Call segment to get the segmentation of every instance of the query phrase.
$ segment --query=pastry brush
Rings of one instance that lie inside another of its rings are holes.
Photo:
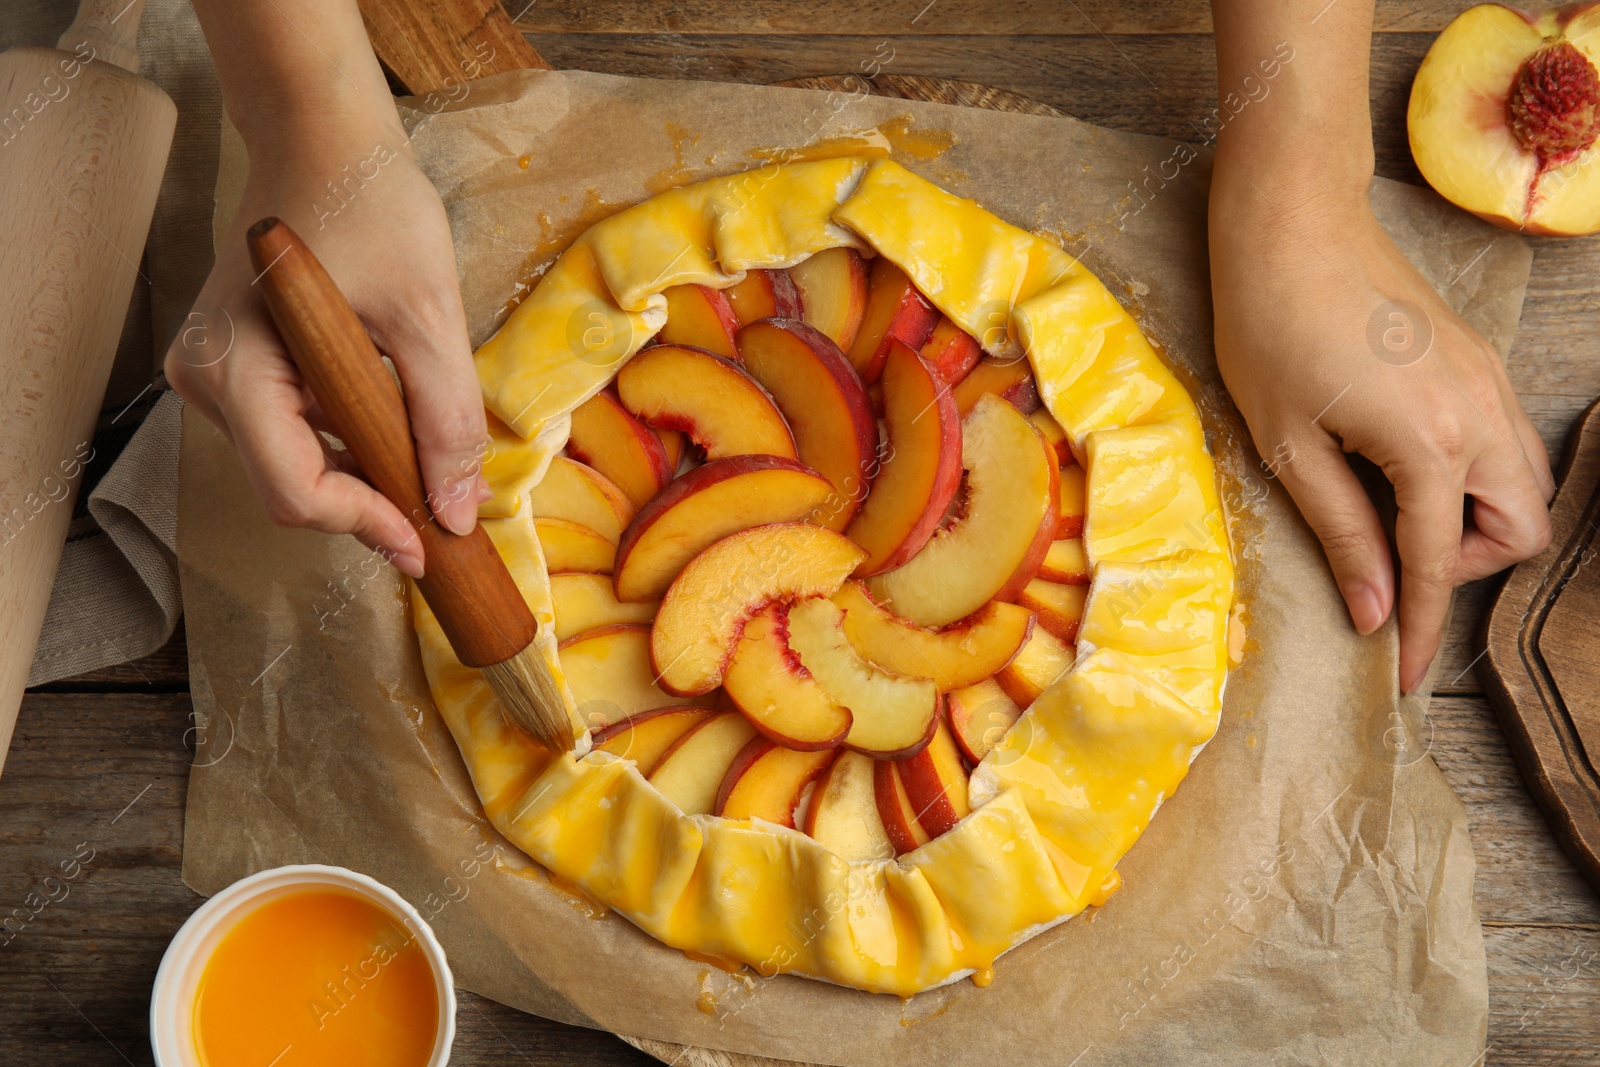
[[[362,323],[313,253],[286,223],[270,217],[253,224],[247,235],[249,251],[270,313],[294,361],[332,427],[371,484],[399,508],[422,542],[425,574],[416,582],[462,664],[480,669],[512,721],[555,753],[570,750],[575,735],[560,692],[540,651],[533,644],[538,624],[482,525],[465,536],[453,534],[436,521],[426,499],[404,398]]]

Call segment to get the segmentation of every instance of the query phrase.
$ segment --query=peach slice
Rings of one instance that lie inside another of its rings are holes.
[[[587,465],[558,455],[552,458],[543,479],[529,492],[530,511],[534,517],[562,519],[585,526],[614,544],[634,515],[635,508],[623,491],[606,477]]]
[[[1069,585],[1082,586],[1088,585],[1091,579],[1091,573],[1081,537],[1074,537],[1052,541],[1037,576],[1047,581]]]
[[[803,826],[805,833],[848,862],[893,859],[895,852],[878,811],[874,788],[874,760],[859,753],[843,749],[836,755],[824,775],[817,780]]]
[[[930,836],[922,826],[910,801],[898,770],[899,762],[877,761],[874,766],[874,795],[876,807],[887,837],[897,855],[912,851],[931,840]]]
[[[867,661],[897,674],[931,678],[944,693],[977,683],[1001,670],[1025,644],[1033,628],[1033,613],[1017,605],[992,600],[972,615],[938,631],[921,628],[879,605],[860,582],[846,582],[831,600],[845,612],[844,631],[853,648]]]
[[[764,455],[741,455],[711,461],[674,480],[639,512],[623,534],[616,553],[615,586],[618,599],[631,602],[659,598],[692,558],[720,539],[738,531],[773,523],[805,520],[821,512],[835,491],[825,478],[793,460]]]
[[[723,679],[724,692],[764,736],[794,750],[822,750],[836,747],[850,732],[852,713],[838,703],[802,664],[788,644],[788,606],[774,602],[750,617],[732,654]]]
[[[779,269],[750,269],[743,280],[724,290],[741,327],[766,318],[800,318],[804,315],[799,292],[786,270]]]
[[[788,646],[827,694],[852,713],[852,722],[843,743],[855,750],[878,758],[903,759],[927,745],[943,704],[937,685],[929,679],[895,674],[868,663],[851,647],[843,632],[843,611],[828,600],[815,596],[792,605],[788,612]]]
[[[865,261],[854,249],[839,247],[818,252],[787,270],[799,293],[805,321],[820,330],[844,351],[849,351],[859,331],[867,301],[867,273]]]
[[[1006,693],[995,679],[987,679],[974,685],[947,694],[947,705],[952,735],[968,761],[975,765],[981,762],[1022,714],[1022,710]]]
[[[815,328],[793,319],[773,319],[748,326],[737,336],[746,369],[774,399],[793,433],[800,460],[830,480],[836,491],[819,523],[837,532],[846,529],[865,497],[875,472],[878,437],[877,425],[860,378],[835,344]]]
[[[659,437],[625,409],[613,391],[605,389],[580,405],[571,414],[571,432],[566,448],[568,456],[593,468],[616,484],[635,507],[641,507],[671,479],[673,469]]]
[[[882,372],[888,450],[870,494],[845,533],[869,553],[857,576],[876,574],[899,566],[916,554],[934,534],[961,482],[962,427],[949,389],[912,349],[893,341]]]
[[[920,552],[899,568],[867,578],[867,586],[877,600],[896,613],[923,627],[945,626],[977,611],[991,599],[1008,600],[1034,577],[1048,549],[1056,524],[1058,490],[1055,457],[1031,422],[999,398],[985,394],[963,424],[963,463],[967,472],[966,512],[929,540]]]
[[[897,770],[908,801],[923,829],[933,838],[948,832],[971,810],[968,801],[968,777],[962,761],[962,755],[949,729],[941,718],[930,742],[923,750],[901,762]]]
[[[699,284],[686,284],[669,287],[663,291],[667,306],[667,321],[655,339],[662,344],[688,346],[701,349],[731,360],[739,359],[735,338],[740,323],[728,297],[721,291]]]
[[[1581,2],[1532,14],[1498,4],[1480,4],[1460,14],[1433,42],[1413,82],[1407,118],[1412,153],[1423,176],[1443,197],[1497,225],[1539,234],[1573,235],[1600,232],[1600,6]]]
[[[665,751],[683,735],[715,714],[714,710],[696,707],[665,707],[637,713],[595,731],[591,738],[594,749],[634,761],[640,773],[648,777]]]
[[[875,382],[880,377],[891,342],[898,341],[914,350],[926,343],[940,314],[916,288],[901,269],[888,258],[880,256],[873,262],[870,272],[865,311],[853,343],[846,350],[852,364],[865,382]]]
[[[687,704],[695,701],[665,692],[655,684],[649,656],[651,627],[639,624],[612,624],[579,633],[560,642],[558,648],[560,665],[581,717],[588,728],[602,727],[643,711],[666,706]]]
[[[1060,468],[1058,479],[1059,484],[1057,518],[1054,535],[1055,539],[1082,538],[1086,508],[1086,482],[1084,469],[1073,462]]]
[[[1011,404],[1026,416],[1039,408],[1041,403],[1029,361],[1023,357],[1003,359],[985,356],[954,388],[955,398],[960,413],[964,417],[972,410],[980,397],[986,394],[994,394]]]
[[[1073,665],[1075,650],[1046,628],[1036,627],[1030,640],[1008,666],[997,675],[995,680],[1006,696],[1019,706],[1025,708],[1032,704],[1044,690]]]
[[[576,572],[610,574],[613,570],[616,551],[615,544],[587,526],[566,519],[550,518],[534,519],[534,529],[549,573]]]
[[[1068,644],[1075,643],[1087,596],[1087,585],[1061,584],[1037,578],[1028,583],[1016,598],[1016,603],[1036,613],[1039,625]]]
[[[614,597],[611,578],[603,574],[579,573],[559,573],[550,576],[550,587],[555,619],[555,634],[558,641],[582,632],[603,626],[622,623],[648,623],[653,619],[657,605],[654,601],[635,603],[621,603]]]
[[[1063,467],[1074,464],[1075,460],[1071,448],[1071,444],[1064,430],[1046,408],[1042,406],[1029,415],[1029,419],[1056,453],[1058,464]]]
[[[715,714],[679,737],[662,755],[647,779],[686,815],[711,815],[715,809],[721,785],[736,757],[756,735],[754,728],[738,712],[724,712]]]
[[[936,374],[949,384],[955,385],[965,378],[982,357],[982,350],[978,341],[949,319],[942,315],[918,353],[933,367]]]
[[[805,788],[825,772],[834,757],[830,751],[796,751],[762,737],[755,737],[736,755],[721,783],[713,810],[716,815],[731,819],[757,818],[793,829],[795,812]]]
[[[661,442],[666,456],[669,468],[675,477],[684,457],[686,437],[681,431],[666,429],[653,429]]]
[[[709,692],[721,683],[727,661],[748,618],[771,601],[833,594],[864,556],[861,549],[839,534],[806,523],[777,523],[742,531],[719,540],[694,557],[671,584],[658,611],[650,642],[651,661],[662,686],[678,694],[697,695]]]
[[[643,350],[624,366],[617,376],[618,395],[627,410],[653,427],[684,431],[712,459],[743,454],[765,454],[794,459],[797,455],[791,431],[770,396],[735,362],[700,349],[673,345],[659,345]]]

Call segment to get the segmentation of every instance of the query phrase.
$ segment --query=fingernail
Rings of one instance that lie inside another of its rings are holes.
[[[475,525],[478,502],[465,493],[458,498],[448,500],[438,517],[440,522],[453,533],[463,536],[470,533]]]
[[[1371,586],[1362,584],[1348,591],[1345,596],[1353,623],[1360,634],[1366,636],[1376,631],[1385,622],[1385,615],[1376,592]]]
[[[421,579],[424,575],[423,560],[411,550],[406,547],[393,553],[390,560],[393,565],[403,573],[414,579]]]
[[[477,491],[477,499],[480,504],[493,498],[494,492],[484,478],[479,477]]]

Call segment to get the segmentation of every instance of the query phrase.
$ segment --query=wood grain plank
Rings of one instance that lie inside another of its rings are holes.
[[[1026,95],[1090,122],[1112,128],[1197,141],[1204,139],[1203,124],[1216,106],[1217,88],[1213,44],[1207,35],[1088,35],[1067,40],[1037,35],[866,36],[705,33],[691,30],[656,33],[560,33],[532,38],[543,55],[556,69],[581,69],[636,76],[762,83],[873,70],[980,82]],[[1411,79],[1432,37],[1427,34],[1382,34],[1374,39],[1373,108],[1377,129],[1378,170],[1383,176],[1420,182],[1405,141],[1404,116]],[[1269,106],[1271,90],[1256,106]]]
[[[747,0],[735,5],[712,0],[597,0],[543,0],[526,8],[515,24],[531,34],[611,33],[615,34],[684,32],[742,34],[775,33],[884,36],[911,33],[930,35],[1041,35],[1209,33],[1213,27],[1209,0],[1079,0],[1073,4],[1047,0],[904,0],[872,3],[836,0],[797,4],[790,0]],[[1378,31],[1438,32],[1468,5],[1455,0],[1378,0],[1373,24]],[[523,0],[508,0],[508,8],[515,14]]]
[[[1561,850],[1525,788],[1493,712],[1483,697],[1435,697],[1426,718],[1427,751],[1466,805],[1478,868],[1476,894],[1482,920],[1504,924],[1591,924],[1600,930],[1600,897],[1587,885]]]
[[[1593,1065],[1596,1061],[1596,1020],[1600,1020],[1600,927],[1498,926],[1486,923],[1484,932],[1488,958],[1490,1010],[1487,1064],[1493,1067],[1556,1067],[1560,1065]]]

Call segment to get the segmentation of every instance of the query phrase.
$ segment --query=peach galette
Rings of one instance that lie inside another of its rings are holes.
[[[668,191],[591,227],[557,260],[476,358],[495,432],[484,521],[541,622],[541,645],[571,699],[575,752],[553,757],[507,722],[479,673],[460,666],[420,598],[413,603],[429,683],[495,827],[539,862],[671,946],[758,967],[905,995],[969,974],[984,983],[997,956],[1042,929],[1103,901],[1121,883],[1115,867],[1218,726],[1235,578],[1213,470],[1195,404],[1108,289],[1064,251],[887,161],[843,158],[766,168]]]

